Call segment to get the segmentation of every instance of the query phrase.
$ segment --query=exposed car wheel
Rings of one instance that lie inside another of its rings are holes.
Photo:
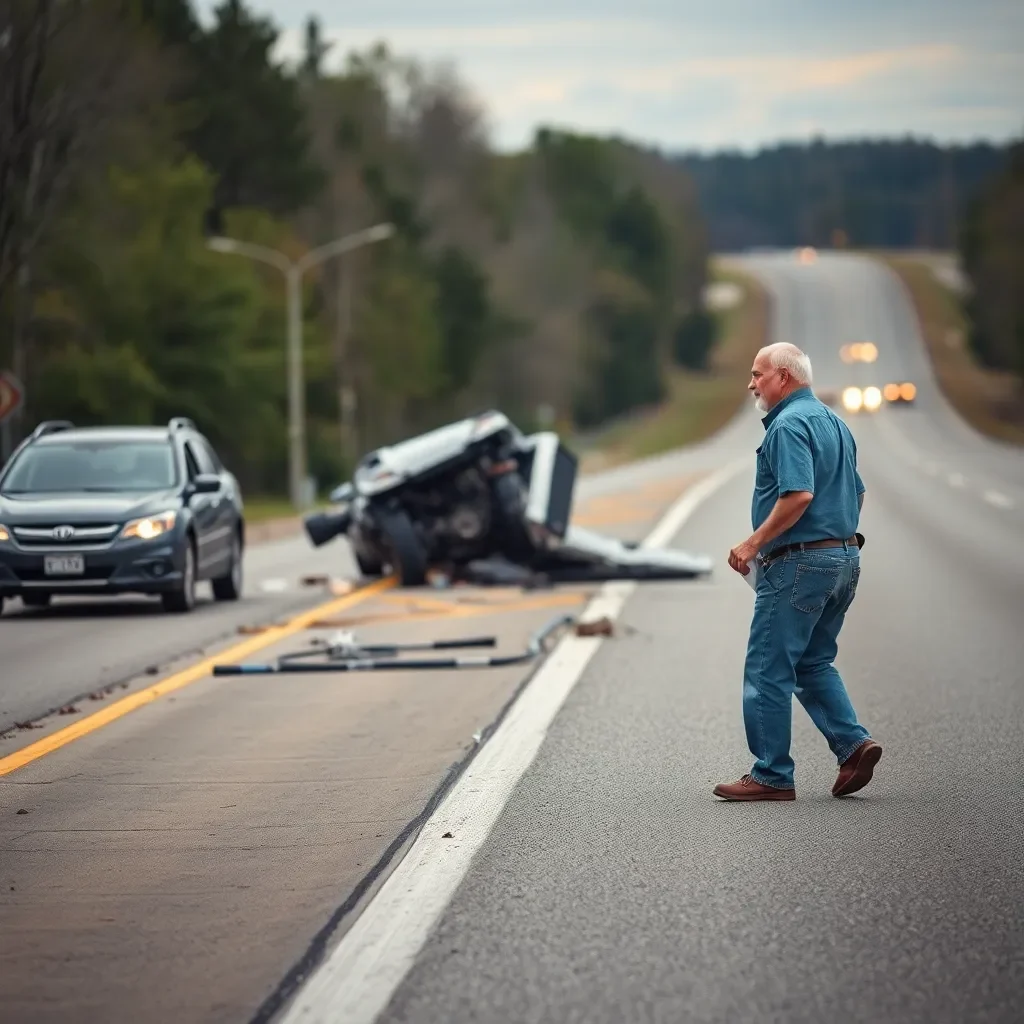
[[[44,608],[50,606],[52,595],[48,593],[26,592],[21,595],[22,602],[26,607],[37,608]]]
[[[213,594],[216,600],[225,601],[237,600],[241,597],[243,582],[243,552],[240,538],[237,533],[233,540],[230,565],[228,573],[224,576],[212,580],[212,586]]]
[[[392,569],[398,577],[401,586],[410,587],[423,585],[426,581],[427,563],[426,551],[416,534],[411,521],[407,514],[401,510],[381,516],[380,529],[389,553],[388,558]]]
[[[162,603],[165,611],[181,613],[190,611],[195,607],[196,564],[194,544],[190,539],[186,547],[182,580],[178,589],[162,594]]]

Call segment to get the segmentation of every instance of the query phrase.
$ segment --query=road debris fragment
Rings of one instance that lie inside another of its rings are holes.
[[[576,635],[581,637],[592,636],[614,636],[614,626],[611,620],[606,616],[587,622],[577,622],[575,629]]]

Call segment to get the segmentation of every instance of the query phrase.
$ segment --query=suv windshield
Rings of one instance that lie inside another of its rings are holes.
[[[138,491],[168,489],[175,486],[177,475],[171,444],[164,442],[88,441],[80,440],[55,443],[34,444],[25,450],[10,469],[3,483],[2,492],[8,494],[19,493],[86,491]]]

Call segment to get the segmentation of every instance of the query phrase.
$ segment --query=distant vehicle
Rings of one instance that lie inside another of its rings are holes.
[[[878,347],[872,342],[866,341],[842,345],[840,352],[840,356],[844,363],[862,362],[873,363],[878,359]]]
[[[911,382],[903,382],[899,383],[892,383],[886,384],[883,390],[883,396],[888,403],[893,404],[911,404],[915,401],[917,393],[917,387]]]
[[[875,386],[870,386],[863,388],[851,386],[844,389],[842,393],[842,405],[848,412],[858,412],[862,411],[873,412],[880,408],[883,400],[882,390]]]
[[[241,593],[245,528],[243,504],[237,480],[221,463],[211,444],[187,418],[174,418],[164,427],[117,426],[78,428],[68,421],[43,421],[17,449],[0,472],[0,612],[6,598],[17,596],[29,607],[46,607],[54,594],[101,595],[133,593],[160,595],[166,611],[187,612],[194,608],[196,582],[209,579],[217,600],[237,600]]]

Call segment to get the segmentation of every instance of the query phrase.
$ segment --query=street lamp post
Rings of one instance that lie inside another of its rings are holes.
[[[382,223],[332,241],[310,251],[295,261],[275,249],[222,236],[211,237],[206,244],[214,251],[242,255],[276,267],[285,275],[287,284],[287,363],[289,422],[289,469],[291,502],[296,509],[302,509],[306,470],[305,419],[301,303],[301,280],[305,271],[331,258],[368,244],[386,239],[394,233],[394,225]]]

